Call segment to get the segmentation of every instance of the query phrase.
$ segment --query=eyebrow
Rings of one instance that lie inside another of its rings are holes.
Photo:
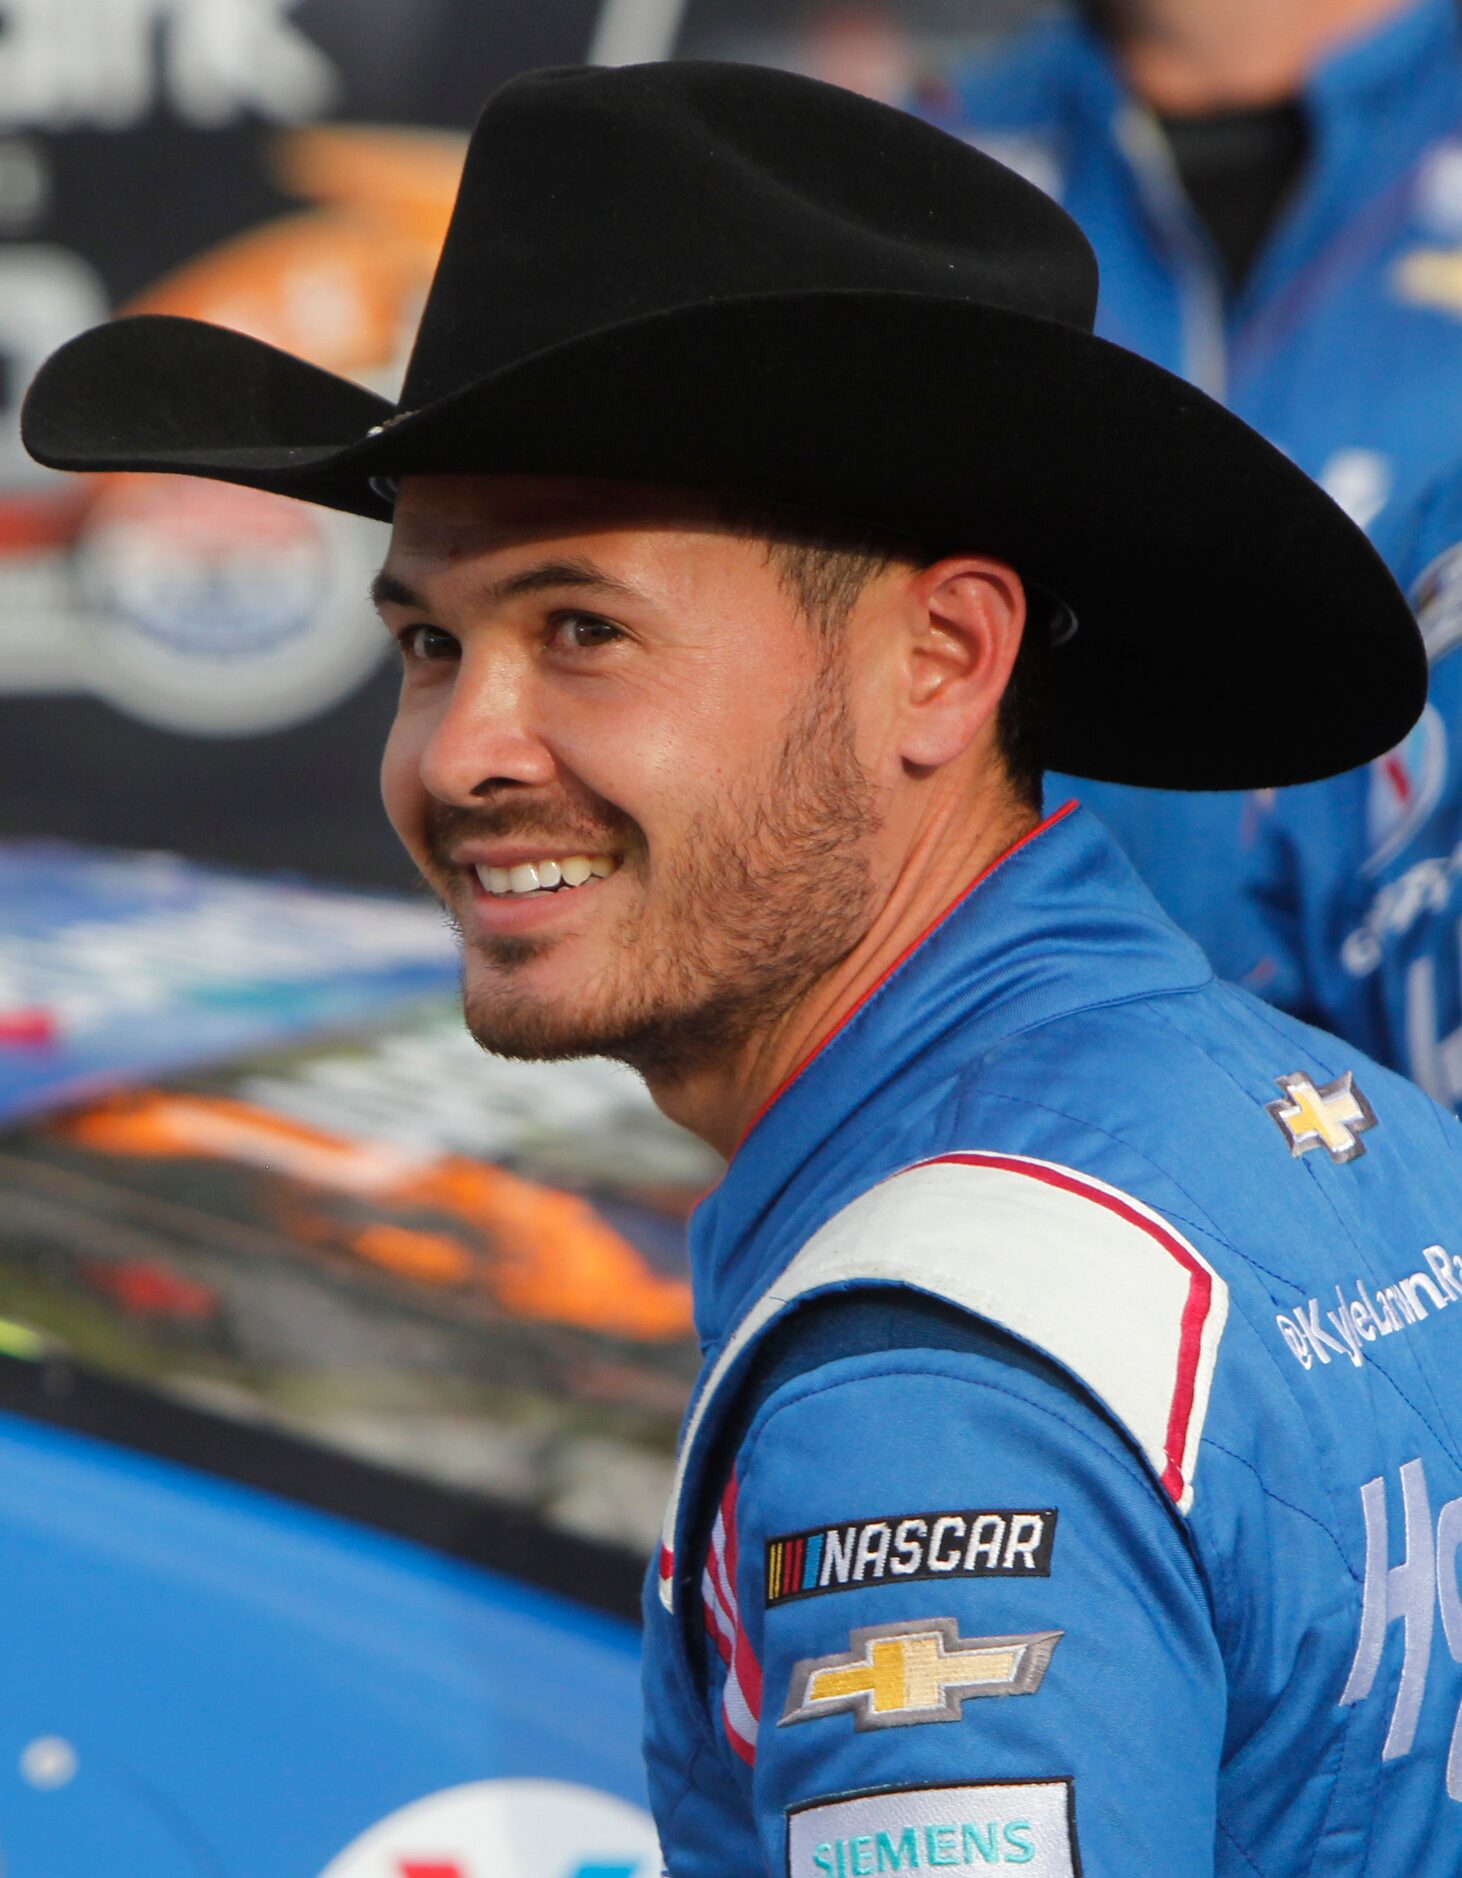
[[[474,597],[480,603],[491,607],[522,596],[557,588],[593,589],[625,598],[642,600],[646,597],[635,588],[616,579],[584,558],[547,559],[482,587]],[[372,580],[369,598],[378,611],[386,604],[429,612],[429,605],[417,591],[384,568]]]

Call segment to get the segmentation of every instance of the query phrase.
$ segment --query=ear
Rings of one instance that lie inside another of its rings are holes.
[[[955,760],[982,740],[992,738],[994,720],[1016,657],[1027,618],[1026,594],[1019,576],[1005,562],[965,555],[946,559],[921,570],[910,586],[901,754],[906,764],[934,769]]]

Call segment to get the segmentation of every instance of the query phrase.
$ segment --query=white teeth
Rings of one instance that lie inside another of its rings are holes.
[[[617,870],[619,863],[617,857],[576,855],[562,859],[545,859],[531,863],[521,863],[509,868],[477,865],[474,870],[482,887],[494,895],[520,894],[578,887],[592,878],[605,878]]]

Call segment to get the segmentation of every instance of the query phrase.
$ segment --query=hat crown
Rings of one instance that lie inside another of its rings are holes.
[[[983,154],[906,114],[818,81],[752,66],[685,62],[617,68],[559,68],[518,77],[493,95],[473,132],[456,204],[403,386],[401,409],[419,408],[510,362],[620,323],[731,299],[837,292],[897,292],[982,303],[1091,330],[1097,293],[1097,263],[1074,222],[1039,190]]]

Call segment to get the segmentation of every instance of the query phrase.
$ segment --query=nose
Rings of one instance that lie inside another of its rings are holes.
[[[449,693],[421,750],[419,767],[423,787],[439,801],[467,805],[507,785],[544,785],[553,779],[555,765],[550,751],[533,727],[529,678],[512,660],[473,650],[464,655]]]

